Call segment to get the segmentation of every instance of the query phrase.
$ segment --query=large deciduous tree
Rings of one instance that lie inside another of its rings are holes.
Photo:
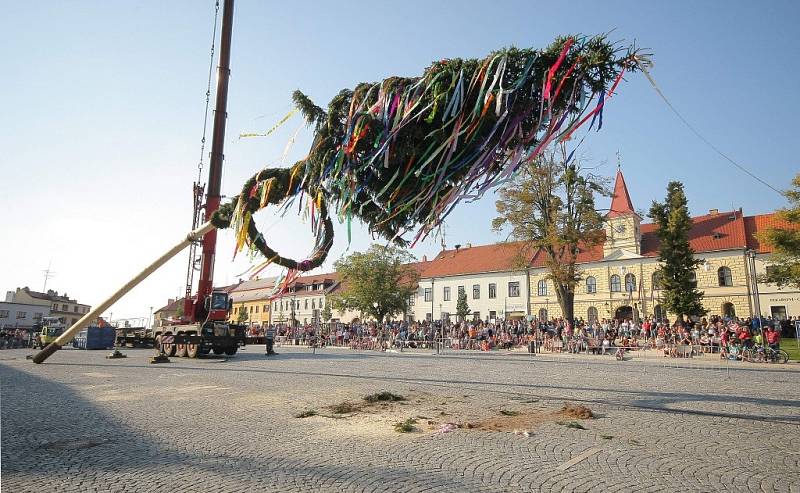
[[[779,210],[777,216],[788,224],[784,227],[771,228],[757,235],[759,240],[772,246],[773,252],[768,261],[769,266],[766,275],[759,276],[759,282],[765,282],[774,283],[781,287],[787,286],[800,288],[800,173],[792,181],[793,189],[786,191],[785,195],[790,203],[790,207]]]
[[[578,252],[596,245],[604,240],[603,216],[595,208],[595,194],[609,194],[603,180],[581,168],[578,161],[570,160],[565,146],[561,146],[522,166],[514,179],[499,192],[500,198],[496,203],[497,216],[492,222],[493,230],[498,231],[510,227],[510,238],[521,241],[525,246],[522,251],[531,253],[538,248],[544,253],[548,277],[554,284],[558,302],[565,320],[574,321],[574,300],[576,287],[581,279],[581,272],[577,265]]]
[[[407,311],[410,297],[416,293],[419,277],[417,272],[410,264],[414,259],[409,252],[394,246],[373,245],[366,253],[356,252],[334,264],[342,285],[342,291],[332,297],[332,305],[338,310],[355,310],[372,316],[380,323],[387,317],[391,317]]]
[[[702,305],[703,292],[697,289],[695,270],[702,261],[695,258],[694,251],[690,246],[688,236],[692,223],[682,182],[673,181],[668,184],[665,202],[661,203],[654,201],[649,212],[649,216],[657,226],[657,235],[659,239],[659,254],[661,282],[663,293],[663,304],[668,311],[677,314],[682,321],[684,316],[702,316],[708,312]]]

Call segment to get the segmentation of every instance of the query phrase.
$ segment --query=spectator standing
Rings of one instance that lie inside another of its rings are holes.
[[[266,352],[266,356],[278,354],[273,350],[276,332],[274,326],[269,325],[265,332]]]

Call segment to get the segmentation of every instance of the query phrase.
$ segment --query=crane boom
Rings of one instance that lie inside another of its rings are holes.
[[[204,211],[205,221],[209,220],[213,214],[219,207],[221,198],[220,193],[221,188],[222,166],[224,158],[224,143],[226,127],[228,86],[230,75],[230,60],[234,5],[234,0],[225,0],[223,8],[219,63],[217,71],[217,81],[210,164]],[[200,275],[196,297],[185,299],[184,314],[194,322],[202,322],[206,314],[206,310],[204,306],[205,299],[211,294],[213,286],[213,275],[217,235],[216,229],[212,229],[202,238],[202,251]]]

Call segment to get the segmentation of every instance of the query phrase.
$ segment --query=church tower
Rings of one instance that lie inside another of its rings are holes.
[[[641,255],[641,218],[634,210],[623,175],[619,167],[616,176],[610,211],[606,217],[606,238],[603,249],[605,257],[629,254]],[[623,251],[617,254],[619,250]]]

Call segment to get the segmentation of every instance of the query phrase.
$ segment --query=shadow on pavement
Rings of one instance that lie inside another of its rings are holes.
[[[354,379],[431,385],[448,388],[455,385],[462,389],[554,400],[560,399],[552,395],[532,394],[528,390],[568,391],[572,393],[566,400],[667,413],[742,419],[800,425],[800,415],[775,414],[776,408],[796,409],[797,401],[792,399],[754,397],[744,393],[732,394],[653,391],[604,386],[578,386],[572,387],[539,383],[512,383],[488,380],[448,378],[433,378],[423,375],[412,377],[351,374],[336,372],[309,371],[249,366],[230,367],[223,364],[197,364],[203,361],[179,359],[182,363],[187,362],[193,366],[175,365],[182,371],[216,371]],[[237,355],[236,359],[243,362],[264,361],[278,365],[281,361],[313,359],[328,360],[332,362],[355,361],[384,356],[379,353],[372,355],[361,353],[332,353],[318,354],[289,352],[268,358],[262,355],[246,354]],[[692,402],[712,402],[732,404],[752,404],[765,408],[762,413],[730,412],[720,410],[706,410],[690,408]],[[121,364],[47,363],[53,365],[96,367],[112,366],[145,369],[155,369],[159,367]],[[633,400],[618,400],[596,396],[603,393],[628,397]],[[585,397],[574,396],[574,392],[583,392]],[[683,403],[681,408],[668,407]],[[771,416],[769,406],[774,408]],[[742,388],[742,393],[748,389]]]

